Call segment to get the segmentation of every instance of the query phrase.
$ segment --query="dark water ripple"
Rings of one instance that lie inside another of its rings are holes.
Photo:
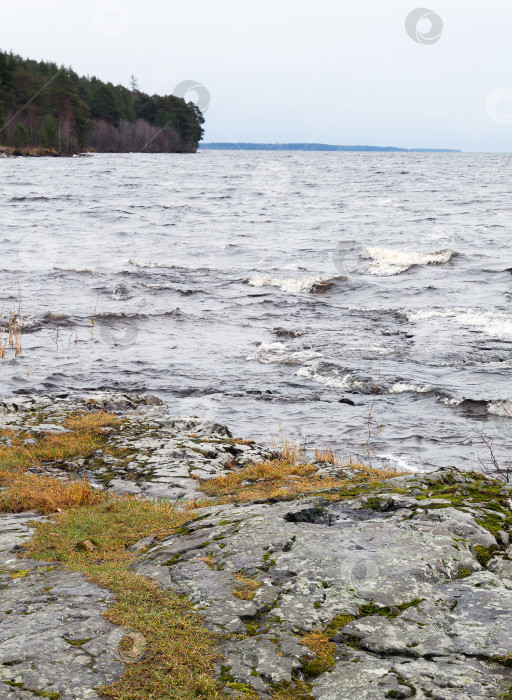
[[[97,388],[140,389],[155,392],[168,402],[170,411],[211,417],[230,424],[236,432],[265,440],[281,426],[294,436],[305,436],[308,446],[331,444],[346,455],[366,449],[368,411],[376,395],[371,445],[374,459],[420,468],[451,464],[474,468],[485,453],[477,433],[481,430],[494,440],[499,455],[506,459],[512,445],[512,342],[511,155],[449,154],[209,152],[196,155],[107,155],[69,159],[0,159],[0,257],[3,334],[22,288],[24,351],[17,359],[9,351],[0,366],[2,393]]]

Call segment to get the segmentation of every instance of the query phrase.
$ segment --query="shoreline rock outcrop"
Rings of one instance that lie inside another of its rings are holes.
[[[512,547],[508,541],[512,524],[512,486],[477,473],[447,469],[402,476],[345,493],[335,489],[325,494],[288,500],[266,499],[245,503],[216,503],[194,511],[194,517],[174,534],[159,541],[150,537],[134,545],[134,571],[188,597],[210,630],[218,634],[221,659],[216,673],[231,694],[271,698],[276,689],[298,685],[317,700],[408,698],[445,700],[508,697],[512,688]],[[0,698],[39,698],[42,692],[56,692],[58,698],[95,698],[96,686],[120,673],[123,667],[110,643],[116,629],[101,617],[110,594],[55,564],[16,558],[16,549],[29,533],[26,524],[34,515],[0,515],[0,588],[0,671]],[[129,459],[98,453],[88,460],[48,467],[51,473],[86,475],[99,489],[173,500],[202,499],[201,482],[255,460],[268,457],[268,449],[234,442],[227,428],[207,421],[170,417],[164,405],[155,397],[97,393],[85,398],[21,396],[0,402],[0,427],[37,433],[62,430],[61,421],[69,411],[108,408],[125,418],[123,429],[113,437],[115,445],[129,451]],[[100,639],[64,649],[78,683],[68,688],[52,663],[63,652],[63,635],[52,629],[53,642],[47,642],[48,622],[56,618],[75,634],[70,639]],[[97,684],[91,688],[90,668],[79,660],[88,653],[87,645],[102,652],[92,663],[102,662]],[[33,665],[46,683],[33,687]],[[77,617],[73,596],[84,606]],[[16,595],[23,603],[14,617]],[[28,576],[11,576],[12,571],[26,571]],[[95,619],[100,627],[89,630]]]

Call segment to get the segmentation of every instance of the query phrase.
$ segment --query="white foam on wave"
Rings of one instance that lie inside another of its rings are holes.
[[[56,269],[60,271],[72,272],[81,273],[88,273],[92,274],[92,270],[85,268],[64,267],[57,267]]]
[[[317,361],[310,366],[301,367],[295,374],[297,376],[312,380],[329,387],[340,388],[346,390],[352,390],[364,386],[363,382],[357,380],[353,380],[349,373],[342,374],[336,369],[332,369],[327,373],[323,374],[318,371],[322,365],[321,361]]]
[[[496,402],[490,402],[488,406],[488,410],[489,414],[506,417],[512,418],[512,399]]]
[[[129,264],[139,268],[153,268],[172,269],[176,267],[175,265],[163,263],[153,262],[139,262],[129,258],[128,263]]]
[[[247,357],[246,361],[256,361],[265,364],[292,364],[309,360],[320,357],[320,354],[311,350],[291,351],[281,342],[275,342],[271,343],[261,343],[254,354]]]
[[[409,384],[401,382],[397,382],[389,389],[389,393],[394,393],[398,394],[403,393],[427,393],[433,390],[433,387],[428,385],[419,385]]]
[[[329,287],[335,279],[341,279],[340,276],[333,277],[331,276],[308,276],[294,279],[286,278],[283,279],[266,276],[253,276],[248,279],[248,284],[257,287],[268,286],[277,287],[286,292],[293,293],[302,293],[316,291]]]
[[[360,253],[360,257],[369,261],[364,267],[363,271],[369,274],[380,276],[390,276],[402,273],[416,265],[438,264],[448,262],[452,256],[456,254],[454,250],[444,249],[439,251],[429,252],[416,251],[410,252],[405,252],[388,249],[373,247],[366,247]]]
[[[402,314],[406,317],[408,321],[413,322],[435,318],[451,318],[459,325],[463,327],[476,327],[483,332],[495,338],[512,337],[512,314],[500,312],[483,312],[479,310],[463,308],[454,309],[421,311],[403,311]]]
[[[395,466],[401,471],[419,472],[421,470],[416,466],[405,460],[408,460],[402,456],[395,455],[391,453],[384,454],[378,454],[375,456],[379,459],[391,462],[392,466]]]
[[[457,406],[461,404],[465,400],[462,398],[446,397],[442,397],[438,399],[438,402],[444,405],[451,407]]]

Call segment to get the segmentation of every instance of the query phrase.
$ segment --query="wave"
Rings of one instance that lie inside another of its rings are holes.
[[[297,376],[315,381],[329,387],[342,389],[363,394],[369,394],[376,392],[376,387],[369,381],[363,381],[356,379],[348,372],[344,372],[340,369],[329,367],[326,362],[317,361],[309,366],[301,367],[296,373]],[[435,391],[435,388],[429,385],[420,385],[410,384],[403,382],[396,382],[389,388],[382,387],[378,389],[378,394],[395,394],[410,393],[423,394]]]
[[[395,466],[401,471],[413,472],[417,472],[422,471],[418,467],[410,462],[410,456],[408,455],[404,457],[390,453],[383,453],[381,454],[377,454],[375,455],[377,459],[381,460],[385,463],[391,463],[390,467],[391,466]]]
[[[39,195],[34,196],[15,196],[8,201],[12,202],[31,201],[50,201],[56,198],[52,197],[45,196]]]
[[[464,398],[446,397],[439,397],[438,402],[442,404],[450,407],[454,407],[458,406],[463,403],[465,399]]]
[[[445,249],[439,251],[429,252],[423,252],[419,251],[411,252],[404,252],[381,248],[373,247],[366,247],[360,253],[360,257],[370,261],[364,267],[363,271],[369,274],[380,276],[390,276],[402,273],[414,266],[418,265],[439,264],[448,262],[452,256],[457,254],[456,251]]]
[[[452,318],[459,326],[475,328],[495,338],[512,337],[512,314],[508,314],[503,312],[485,311],[483,312],[477,309],[459,308],[452,309],[421,311],[420,310],[402,311],[401,313],[408,321],[413,322],[435,318]]]
[[[66,272],[85,273],[92,274],[92,270],[85,268],[63,267],[54,268],[59,271]]]
[[[505,417],[512,418],[512,399],[496,402],[489,402],[488,409],[489,414]]]
[[[427,393],[432,391],[435,389],[429,385],[417,385],[409,384],[401,382],[397,382],[390,387],[389,392],[390,394],[397,393],[395,394],[406,393]]]
[[[139,268],[146,268],[153,269],[151,268],[172,269],[178,269],[176,265],[163,263],[151,262],[139,262],[129,258],[128,263],[129,264]]]
[[[274,342],[272,343],[261,343],[255,353],[246,358],[247,361],[256,361],[265,364],[292,364],[309,360],[320,357],[320,353],[310,350],[290,351],[282,342]]]
[[[303,377],[307,379],[313,380],[326,386],[348,390],[354,389],[351,374],[340,375],[339,370],[333,370],[327,374],[322,374],[318,372],[320,363],[316,363],[310,367],[303,367],[296,371],[296,376]]]
[[[321,360],[317,360],[310,365],[299,368],[295,373],[296,376],[308,379],[332,388],[338,388],[353,392],[364,394],[369,394],[373,392],[374,388],[370,382],[358,380],[348,371],[334,366]]]
[[[315,277],[311,276],[293,279],[287,278],[282,279],[265,276],[253,276],[248,279],[247,283],[252,286],[258,287],[267,286],[277,287],[286,292],[293,293],[317,293],[325,291],[332,286],[333,282],[338,279],[344,279],[344,276],[319,276]]]
[[[487,414],[512,419],[512,399],[500,400],[487,400],[479,398],[455,397],[439,397],[438,402],[444,404],[445,406],[459,408],[464,410],[466,414],[474,416],[483,417]]]

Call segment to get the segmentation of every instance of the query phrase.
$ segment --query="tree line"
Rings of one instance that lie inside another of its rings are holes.
[[[33,148],[51,152],[74,153],[87,148],[107,152],[164,152],[195,151],[203,133],[204,116],[193,103],[174,96],[149,95],[139,91],[136,80],[132,75],[131,88],[104,82],[95,77],[80,77],[70,68],[58,67],[55,63],[25,59],[15,54],[0,51],[0,145],[12,147],[19,150]]]

